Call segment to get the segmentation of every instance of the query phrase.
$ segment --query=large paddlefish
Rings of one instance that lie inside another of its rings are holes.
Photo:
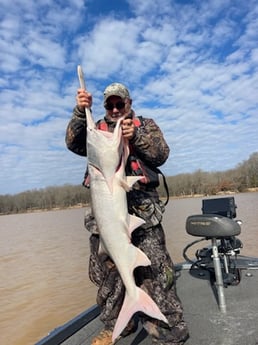
[[[118,119],[113,133],[108,132],[97,129],[90,110],[86,108],[87,134],[87,152],[90,186],[90,190],[92,202],[92,210],[95,217],[100,235],[101,245],[100,251],[105,252],[114,262],[119,272],[125,287],[125,295],[122,307],[113,331],[112,342],[116,339],[127,325],[132,316],[136,313],[140,311],[154,318],[167,322],[166,318],[161,312],[156,304],[149,295],[140,288],[136,286],[133,274],[134,269],[139,266],[149,266],[151,263],[147,256],[139,249],[132,244],[130,239],[132,231],[144,223],[142,219],[128,214],[126,193],[140,177],[125,177],[125,166],[129,152],[128,143],[122,136],[121,123],[122,119]],[[81,87],[85,89],[82,69],[78,65],[78,74]]]

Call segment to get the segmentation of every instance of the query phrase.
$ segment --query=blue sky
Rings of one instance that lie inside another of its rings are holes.
[[[171,149],[170,157],[162,169],[166,175],[193,172],[199,169],[206,171],[222,171],[233,168],[258,150],[258,19],[258,4],[256,0],[211,0],[207,1],[167,0],[54,0],[1,0],[0,15],[0,103],[0,194],[12,194],[27,190],[43,188],[49,186],[81,183],[87,160],[68,151],[64,143],[65,130],[75,104],[75,94],[79,85],[76,72],[77,64],[82,64],[88,89],[94,97],[93,113],[96,120],[103,116],[102,92],[109,83],[117,81],[126,84],[130,90],[134,109],[138,115],[154,118],[163,131]]]

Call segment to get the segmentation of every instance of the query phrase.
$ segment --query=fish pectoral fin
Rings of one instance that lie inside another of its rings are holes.
[[[120,179],[119,182],[121,187],[127,192],[128,192],[132,189],[131,188],[128,184],[127,181],[126,181],[122,179]]]
[[[133,215],[129,215],[129,234],[131,237],[132,232],[137,228],[146,223],[145,222],[143,219]]]
[[[128,176],[126,177],[127,181],[127,184],[130,188],[131,189],[134,184],[138,181],[144,178],[144,176]]]
[[[145,177],[143,176],[127,176],[125,181],[125,179],[120,179],[119,182],[122,188],[127,192],[129,192],[132,188],[135,183]]]
[[[138,181],[144,177],[142,176],[127,176],[125,181],[125,179],[120,179],[120,184],[125,191],[128,192],[132,189],[133,185]]]
[[[134,298],[130,297],[126,292],[125,298],[114,329],[112,336],[112,341],[114,342],[124,329],[127,325],[130,320],[135,313],[140,311],[151,317],[168,323],[168,321],[157,305],[148,294],[139,287],[135,287],[136,291]]]

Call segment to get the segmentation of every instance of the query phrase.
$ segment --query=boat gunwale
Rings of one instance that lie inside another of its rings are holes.
[[[100,312],[99,306],[95,304],[74,318],[62,325],[58,327],[51,331],[46,337],[42,338],[39,342],[35,343],[35,345],[58,345],[62,344],[62,343],[99,316]],[[258,270],[258,257],[252,257],[248,256],[238,255],[238,260],[240,260],[239,268],[243,270]],[[193,264],[186,261],[174,265],[176,272],[190,270]]]
[[[51,331],[50,332],[47,336],[43,338],[38,342],[34,345],[59,345],[61,344],[70,337],[81,329],[92,321],[97,318],[100,313],[100,309],[98,305],[94,305],[89,308],[64,324],[58,327]]]

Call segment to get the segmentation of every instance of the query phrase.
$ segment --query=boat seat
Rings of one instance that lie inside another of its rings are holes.
[[[230,218],[219,215],[213,214],[202,214],[198,215],[192,215],[187,218],[186,223],[186,229],[187,233],[193,236],[205,237],[210,239],[214,238],[219,239],[239,235],[241,231],[240,225],[235,221]]]
[[[226,313],[226,304],[224,291],[223,272],[227,274],[229,273],[228,267],[229,259],[228,253],[232,256],[232,252],[236,254],[235,250],[228,252],[228,249],[219,253],[218,242],[219,240],[223,248],[227,241],[234,238],[241,233],[241,228],[239,222],[233,220],[236,216],[236,207],[234,197],[227,197],[225,198],[204,199],[202,202],[203,206],[202,208],[203,214],[193,215],[189,216],[186,221],[186,230],[189,235],[203,237],[211,240],[212,257],[215,275],[215,280],[217,288],[217,294],[219,306],[222,313]]]

